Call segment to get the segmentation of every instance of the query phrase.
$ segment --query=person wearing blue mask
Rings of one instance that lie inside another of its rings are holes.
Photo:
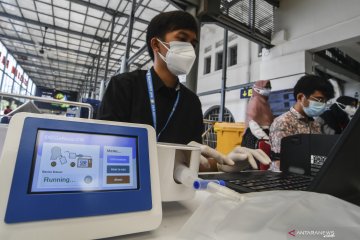
[[[299,79],[294,88],[294,97],[296,101],[295,105],[287,112],[275,118],[270,128],[270,132],[269,136],[271,145],[272,159],[275,163],[273,168],[278,169],[280,164],[281,139],[285,137],[297,134],[321,134],[321,129],[320,124],[313,119],[319,116],[326,110],[326,102],[330,99],[334,97],[334,91],[333,87],[329,81],[318,76],[312,75],[305,75]]]
[[[194,49],[198,42],[198,28],[195,18],[189,13],[182,11],[172,11],[158,14],[150,22],[147,29],[146,40],[149,55],[154,66],[147,70],[137,70],[120,74],[112,77],[104,94],[98,114],[98,119],[116,121],[146,124],[153,126],[156,132],[158,142],[164,142],[182,144],[187,144],[200,147],[202,155],[201,162],[203,166],[209,167],[208,159],[213,159],[221,165],[235,165],[236,161],[248,161],[256,169],[256,165],[253,155],[260,161],[267,163],[271,161],[265,156],[244,148],[236,149],[232,152],[232,157],[226,156],[209,147],[202,144],[202,134],[204,130],[201,103],[197,95],[179,82],[178,75],[185,75],[189,73],[197,57]]]

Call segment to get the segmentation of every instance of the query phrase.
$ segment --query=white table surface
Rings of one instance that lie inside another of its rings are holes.
[[[181,228],[187,221],[193,213],[198,207],[211,193],[200,191],[196,193],[194,198],[190,200],[175,202],[162,202],[163,210],[163,216],[161,224],[158,228],[152,231],[144,232],[109,238],[106,239],[110,240],[120,239],[123,240],[132,240],[155,239],[159,239],[163,240],[174,239]]]

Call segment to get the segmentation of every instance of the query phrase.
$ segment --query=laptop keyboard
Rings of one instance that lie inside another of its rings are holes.
[[[227,173],[221,174],[205,174],[199,175],[200,178],[207,179],[220,179],[225,181],[227,187],[239,192],[267,191],[274,190],[307,190],[314,177],[301,175],[292,174],[278,173],[267,171],[255,171],[253,172]]]
[[[301,175],[284,175],[278,174],[280,175],[274,175],[265,177],[260,179],[240,180],[227,180],[225,181],[230,189],[233,185],[239,186],[251,189],[253,191],[259,191],[282,190],[306,190],[310,184],[313,178]]]

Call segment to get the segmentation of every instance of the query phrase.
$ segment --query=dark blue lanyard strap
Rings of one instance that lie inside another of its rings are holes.
[[[152,115],[153,122],[155,130],[156,132],[157,127],[156,108],[154,91],[153,86],[151,71],[149,70],[148,70],[146,75],[148,92],[149,96],[150,104]],[[158,140],[161,134],[166,128],[175,111],[179,101],[180,95],[180,90],[177,90],[177,96],[171,111],[167,120],[164,126],[158,134],[157,136],[157,140]]]

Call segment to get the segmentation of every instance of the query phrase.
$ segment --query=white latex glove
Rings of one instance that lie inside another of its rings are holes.
[[[260,139],[264,139],[269,140],[269,136],[265,133],[260,125],[258,125],[258,123],[253,120],[250,120],[249,123],[249,127],[251,132],[256,138]]]
[[[255,160],[256,159],[261,163],[266,165],[270,165],[271,161],[267,154],[260,149],[252,149],[244,147],[238,146],[237,145],[227,156],[235,162],[235,165],[231,166],[227,166],[222,164],[218,164],[218,168],[220,171],[229,172],[237,172],[243,170],[249,163],[253,169],[258,169],[257,164]]]
[[[201,144],[194,141],[193,141],[188,144],[190,146],[199,147],[201,151],[200,164],[208,168],[210,167],[210,165],[208,161],[208,158],[212,158],[216,160],[218,164],[224,164],[232,166],[236,163],[231,159],[223,154],[210,147],[206,145]]]

